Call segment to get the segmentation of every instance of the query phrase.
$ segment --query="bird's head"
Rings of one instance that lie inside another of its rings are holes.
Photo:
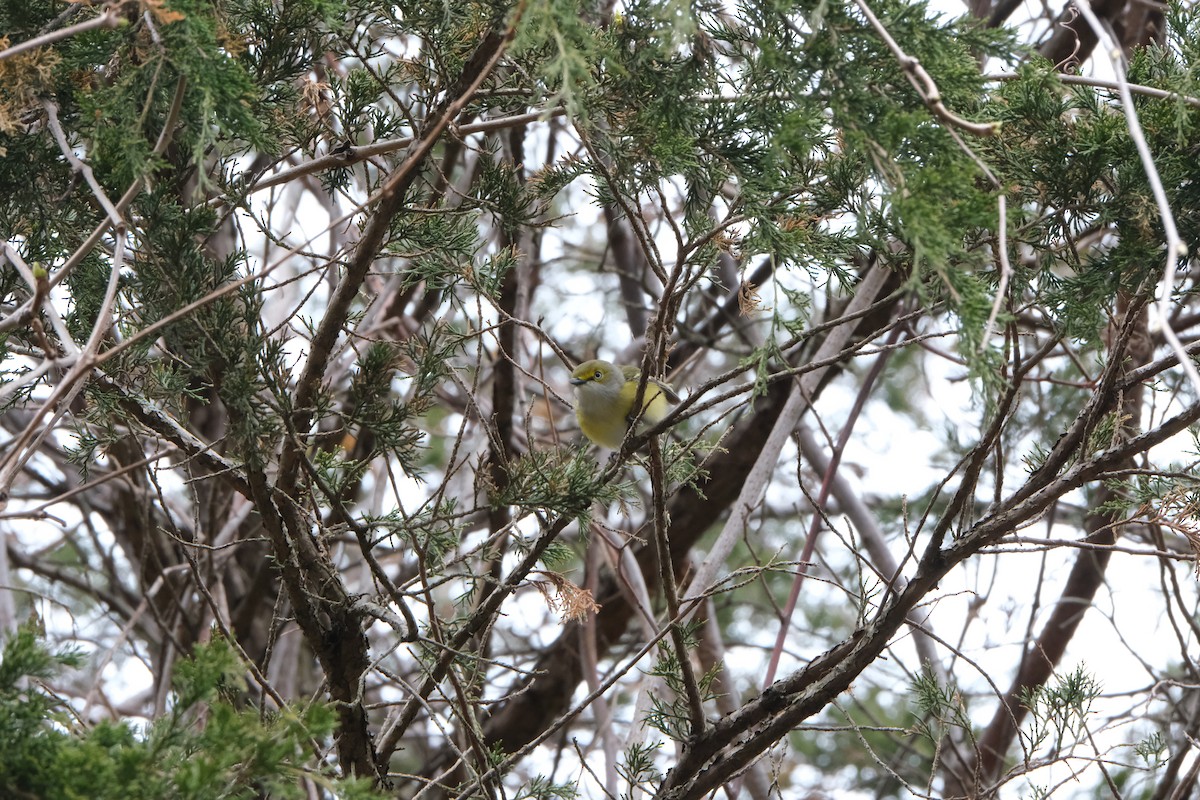
[[[589,385],[598,386],[606,388],[619,387],[624,383],[624,377],[619,369],[611,363],[601,360],[590,360],[579,365],[572,373],[570,383],[576,387],[584,387]]]

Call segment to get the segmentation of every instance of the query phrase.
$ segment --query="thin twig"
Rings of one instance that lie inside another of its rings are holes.
[[[936,83],[917,58],[907,54],[869,7],[864,0],[855,0],[855,4],[888,47],[896,58],[916,92],[928,108],[939,120],[978,136],[988,137],[993,135],[999,130],[999,123],[977,123],[962,118],[947,109],[942,100]]]
[[[1164,90],[1154,87],[1126,82],[1126,85],[1131,93],[1160,99],[1175,100],[1200,109],[1200,98],[1171,91]],[[1088,86],[1119,91],[1121,86],[1118,82],[1105,80],[1084,75],[1064,74],[1060,73],[1056,76],[1057,80],[1064,84]],[[983,76],[986,81],[1012,81],[1021,79],[1021,75],[1017,73],[991,73]]]
[[[108,231],[110,226],[110,218],[106,215],[105,220],[98,224],[67,260],[48,280],[48,287],[52,289],[67,277],[75,267],[85,259]],[[156,156],[162,155],[173,139],[173,134],[181,112],[187,83],[186,78],[180,76],[171,105],[152,153]],[[33,314],[33,297],[6,317],[0,319],[0,333],[25,325]],[[140,193],[144,185],[145,177],[137,177],[114,206],[119,213],[124,213]]]
[[[1000,266],[1000,280],[989,316],[979,346],[979,352],[983,351],[991,337],[997,317],[1007,292],[1009,283],[1013,272],[1008,255],[1006,195],[1000,192],[997,197],[998,222],[997,227],[997,255]]]
[[[280,171],[253,183],[246,192],[247,196],[297,179],[332,169],[344,168],[377,156],[405,149],[416,140],[410,136],[379,141],[364,145],[347,147]],[[447,131],[451,137],[458,139],[477,133],[488,133],[566,115],[565,106],[546,109],[459,125],[449,124]],[[209,203],[229,202],[230,197],[226,195],[213,198]]]
[[[47,125],[64,156],[76,172],[82,175],[92,191],[94,196],[104,210],[111,225],[116,229],[121,229],[125,222],[121,213],[114,205],[95,177],[91,167],[77,156],[67,140],[58,118],[57,105],[48,99],[43,99],[42,105],[47,117]]]
[[[110,4],[105,6],[99,15],[89,20],[38,36],[34,38],[9,47],[0,51],[0,60],[12,57],[24,52],[92,30],[102,28],[115,28],[123,22],[122,18],[116,11],[116,4]]]
[[[111,326],[120,274],[124,264],[124,236],[122,230],[117,230],[109,281],[90,336],[75,363],[46,399],[34,412],[23,431],[15,439],[9,454],[0,464],[0,512],[6,508],[10,489],[17,474],[68,408],[70,402],[83,386],[83,379],[98,360],[96,355]],[[43,417],[52,410],[54,414],[52,420],[38,432],[38,427]]]
[[[667,533],[666,507],[664,485],[665,477],[660,443],[657,437],[651,437],[649,442],[653,516],[651,521],[660,581],[666,602],[669,618],[674,620],[679,618],[679,597]],[[688,647],[680,624],[670,622],[669,627],[672,642],[680,668],[680,674],[688,705],[691,733],[693,737],[701,735],[705,728],[703,701]]]

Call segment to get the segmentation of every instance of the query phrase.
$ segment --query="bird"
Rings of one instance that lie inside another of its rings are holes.
[[[576,400],[575,413],[582,431],[589,440],[605,448],[619,450],[632,422],[638,415],[633,408],[642,372],[636,367],[628,365],[619,366],[603,360],[589,360],[574,369],[570,381],[574,388]],[[668,384],[654,379],[648,379],[645,386],[640,419],[644,424],[653,425],[662,421],[680,398]]]

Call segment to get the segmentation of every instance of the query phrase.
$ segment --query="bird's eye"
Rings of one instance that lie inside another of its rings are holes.
[[[598,380],[602,379],[603,375],[602,371],[598,370],[596,370],[594,374],[594,378]]]

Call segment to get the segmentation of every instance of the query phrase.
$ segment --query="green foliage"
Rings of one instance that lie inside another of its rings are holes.
[[[140,732],[126,722],[105,722],[89,727],[75,720],[61,701],[42,686],[66,667],[80,667],[83,661],[76,651],[47,651],[32,626],[25,625],[6,641],[0,666],[0,791],[6,797],[121,799],[203,798],[308,797],[301,779],[308,779],[336,798],[366,798],[376,796],[365,783],[333,778],[312,747],[332,734],[336,719],[332,709],[318,704],[267,713],[244,707],[244,670],[234,649],[222,639],[196,649],[193,658],[178,665],[171,711]]]
[[[660,745],[635,742],[626,749],[623,755],[623,761],[617,764],[617,771],[630,788],[629,793],[621,796],[625,798],[631,798],[637,796],[633,788],[637,787],[644,791],[653,791],[653,787],[661,778],[661,774],[657,768],[655,756],[660,749]]]
[[[410,547],[424,558],[431,570],[443,569],[445,556],[455,550],[462,540],[465,525],[462,519],[465,515],[457,510],[454,499],[448,499],[439,504],[427,503],[411,514],[397,509],[382,517],[367,517],[362,521],[371,528],[373,542],[390,542],[392,537],[398,537],[404,544],[399,546]]]
[[[569,451],[564,449],[531,451],[508,465],[505,485],[497,492],[493,486],[489,493],[489,500],[494,505],[513,506],[527,513],[544,513],[576,519],[586,529],[594,502],[606,505],[615,501],[629,491],[629,487],[619,481],[603,481],[586,447]]]
[[[393,238],[389,248],[394,254],[408,259],[405,278],[407,285],[418,285],[423,281],[432,291],[449,292],[470,275],[471,265],[479,247],[478,234],[474,213],[448,212],[436,214],[402,215],[397,217],[393,227]]]
[[[703,465],[703,460],[695,450],[664,436],[663,441],[664,480],[667,485],[673,487],[687,487],[703,497],[703,483],[710,477]]]
[[[1032,718],[1030,726],[1020,734],[1030,750],[1038,749],[1049,740],[1052,753],[1058,755],[1065,745],[1069,748],[1074,744],[1067,739],[1080,736],[1091,710],[1092,703],[1100,694],[1101,689],[1094,677],[1088,673],[1082,665],[1078,665],[1072,672],[1056,677],[1053,685],[1045,684],[1023,690],[1019,700],[1029,711]]]
[[[667,691],[660,693],[652,692],[650,697],[651,707],[645,715],[644,724],[660,731],[677,742],[687,741],[691,735],[691,718],[682,668],[678,651],[669,643],[659,643],[657,660],[647,674],[661,679]],[[715,699],[716,693],[713,687],[721,671],[721,665],[716,665],[705,673],[696,677],[697,689],[703,703]],[[697,646],[696,631],[700,623],[692,622],[682,627],[684,645],[690,654]],[[627,753],[626,768],[632,770],[635,765]]]
[[[454,352],[459,348],[455,337],[442,338],[436,331],[431,337],[417,336],[411,338],[402,346],[376,343],[368,347],[360,360],[349,393],[351,408],[345,419],[346,429],[353,430],[360,427],[372,437],[372,455],[386,453],[395,457],[405,473],[414,476],[419,475],[424,434],[415,422],[431,407],[437,382],[443,373],[445,351]],[[397,400],[392,388],[396,371],[410,366],[414,360],[417,365],[414,378],[404,400]]]
[[[581,14],[580,4],[569,0],[534,0],[526,5],[513,47],[514,55],[529,66],[532,72],[543,80],[547,105],[564,104],[573,116],[586,114],[583,97],[595,84],[594,65],[602,48],[596,27],[592,22],[597,9],[586,7]]]
[[[950,728],[956,728],[969,733],[972,729],[964,699],[956,687],[951,685],[943,686],[927,664],[925,669],[912,680],[912,693],[920,714],[913,726],[915,732],[936,744],[941,741]]]
[[[1027,245],[1040,259],[1033,270],[1016,270],[1021,287],[1042,297],[1055,311],[1055,322],[1072,338],[1095,345],[1117,290],[1131,291],[1156,277],[1161,260],[1145,257],[1147,252],[1158,252],[1162,230],[1141,161],[1130,139],[1124,115],[1098,92],[1081,88],[1069,90],[1059,86],[1051,65],[1035,62],[1023,66],[1016,81],[1007,82],[994,94],[988,112],[1004,123],[1000,135],[983,146],[989,160],[1003,170],[1000,178],[1022,201],[1015,205],[1010,193],[1010,230],[1014,239]],[[1174,101],[1140,97],[1135,104],[1170,203],[1179,208],[1191,202],[1192,184],[1198,177],[1193,132],[1199,118],[1195,109]],[[1149,48],[1139,51],[1130,68],[1130,80],[1146,82],[1167,90],[1188,91],[1192,85],[1183,70],[1178,48]],[[1102,226],[1121,232],[1113,246],[1093,249],[1087,262],[1073,258],[1074,250],[1050,247],[1052,241],[1083,236]],[[1193,219],[1180,218],[1181,236],[1194,235]]]
[[[539,190],[544,187],[535,186],[533,191],[522,179],[516,166],[490,155],[481,159],[478,190],[476,204],[492,212],[505,238],[516,238],[522,230],[528,230],[539,225],[539,217],[546,211],[544,199]],[[484,293],[492,297],[496,290],[489,290]]]
[[[1146,765],[1150,769],[1156,769],[1165,764],[1169,755],[1167,742],[1159,731],[1155,731],[1135,745],[1134,752]]]
[[[581,795],[575,783],[556,783],[550,779],[542,776],[537,776],[528,784],[513,795],[514,800],[574,800]]]

